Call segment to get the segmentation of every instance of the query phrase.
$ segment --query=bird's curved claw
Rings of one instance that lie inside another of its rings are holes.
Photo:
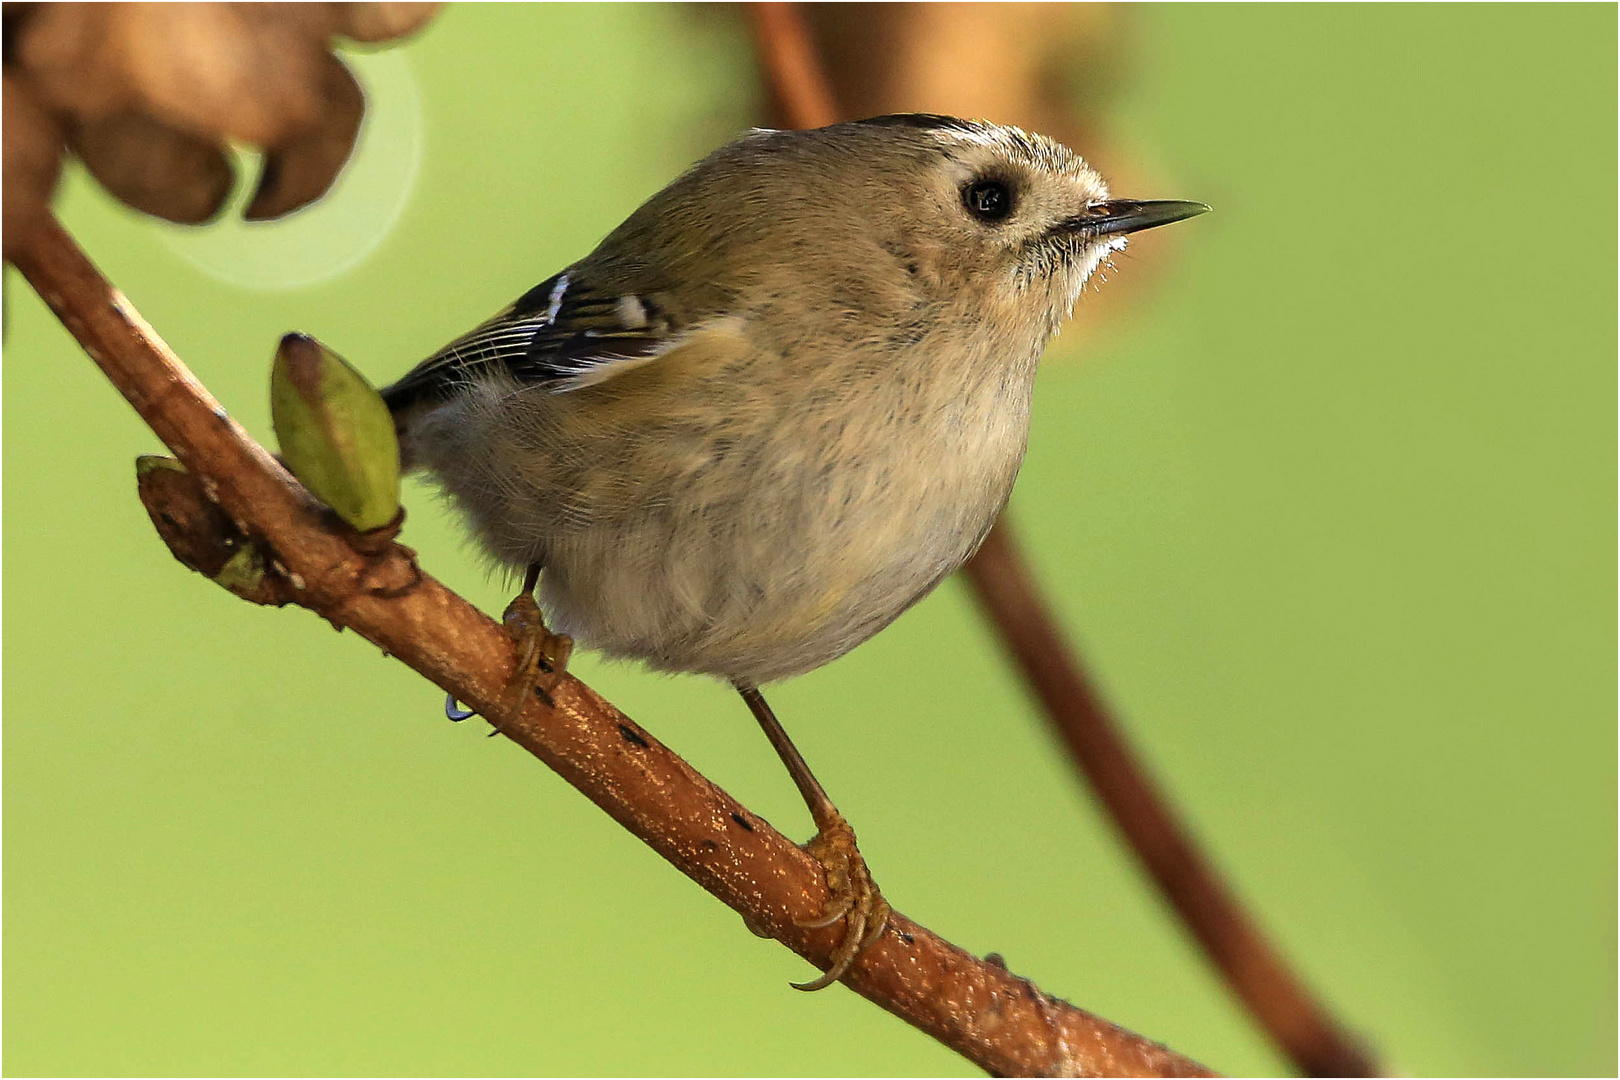
[[[814,920],[794,920],[796,925],[806,929],[824,928],[846,919],[846,932],[831,956],[827,970],[816,979],[803,983],[790,983],[796,989],[811,992],[824,988],[843,978],[863,950],[874,944],[883,935],[892,911],[874,881],[857,845],[853,830],[840,817],[803,847],[822,865],[830,897],[828,910]]]
[[[531,693],[538,693],[550,705],[550,693],[565,674],[573,643],[567,635],[553,634],[546,626],[540,609],[532,594],[525,592],[511,601],[503,613],[503,626],[516,644],[516,665],[501,697],[503,715],[514,715],[522,710]]]

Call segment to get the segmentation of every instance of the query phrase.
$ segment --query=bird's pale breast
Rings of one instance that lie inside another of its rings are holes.
[[[560,395],[493,380],[452,400],[417,425],[413,449],[467,514],[491,555],[511,568],[542,562],[541,602],[552,628],[610,655],[641,660],[656,668],[762,683],[813,669],[843,654],[888,624],[972,554],[1004,504],[1025,449],[1034,355],[939,372],[924,366],[824,365],[766,355],[741,338],[695,343],[597,387]]]

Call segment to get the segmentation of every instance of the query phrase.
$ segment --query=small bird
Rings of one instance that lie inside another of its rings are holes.
[[[1200,202],[1111,200],[1105,182],[1079,156],[1051,139],[1004,125],[907,113],[800,131],[756,130],[715,151],[649,199],[592,251],[383,390],[398,428],[403,467],[427,470],[464,516],[492,561],[525,576],[505,618],[520,647],[510,700],[549,691],[565,667],[573,641],[662,670],[719,676],[738,689],[796,782],[818,830],[806,848],[824,868],[831,900],[817,927],[848,920],[828,970],[801,990],[831,985],[884,930],[890,912],[846,823],[768,707],[758,687],[826,665],[883,629],[973,555],[1006,503],[1025,452],[1036,362],[1093,273],[1130,233],[1206,212]]]

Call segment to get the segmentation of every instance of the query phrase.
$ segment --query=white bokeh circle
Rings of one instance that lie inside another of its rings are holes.
[[[330,191],[317,202],[286,217],[271,222],[246,222],[241,217],[259,173],[259,155],[237,150],[238,187],[220,217],[212,224],[194,228],[154,222],[164,242],[184,259],[212,277],[253,290],[293,289],[333,279],[356,266],[378,247],[398,221],[414,187],[422,154],[423,124],[420,95],[411,67],[398,49],[371,53],[347,53],[342,56],[365,92],[366,113],[354,153]]]

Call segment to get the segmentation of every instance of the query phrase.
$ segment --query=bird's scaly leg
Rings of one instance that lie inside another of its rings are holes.
[[[501,702],[504,713],[510,716],[522,710],[531,692],[537,693],[550,705],[550,694],[565,673],[573,642],[568,636],[551,633],[545,624],[534,594],[541,568],[537,562],[527,568],[522,591],[508,605],[503,614],[503,626],[516,644],[517,664],[502,694]]]
[[[824,974],[811,982],[790,984],[799,990],[818,991],[843,977],[861,951],[879,939],[888,923],[891,909],[879,890],[859,850],[853,830],[819,784],[756,687],[738,682],[737,688],[795,782],[817,826],[817,835],[802,847],[822,865],[830,897],[828,908],[820,918],[797,924],[808,929],[829,926],[845,918],[846,930]]]

